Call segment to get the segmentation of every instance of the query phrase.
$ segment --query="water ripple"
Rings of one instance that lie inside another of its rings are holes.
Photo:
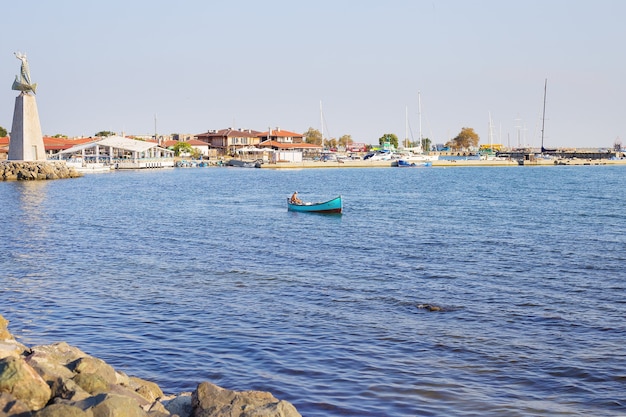
[[[28,345],[66,341],[130,374],[152,379],[169,393],[193,390],[198,382],[208,380],[229,388],[266,390],[294,403],[302,415],[405,416],[569,416],[626,414],[624,395],[625,326],[624,269],[626,234],[625,197],[614,192],[626,185],[623,167],[414,170],[366,169],[285,171],[216,169],[124,172],[36,184],[0,183],[0,191],[6,223],[0,234],[10,245],[0,256],[2,267],[0,308],[15,336]],[[332,194],[344,194],[347,212],[342,216],[310,216],[289,214],[281,202],[294,188],[316,200]],[[439,305],[443,311],[419,309],[420,304]]]

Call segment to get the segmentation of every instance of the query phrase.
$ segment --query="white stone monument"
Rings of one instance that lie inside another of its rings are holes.
[[[16,99],[9,145],[8,160],[33,161],[46,161],[46,156],[43,139],[35,97],[36,84],[31,83],[29,69],[27,59],[25,54],[15,53],[16,57],[22,61],[20,74],[16,78],[11,89],[22,92]]]

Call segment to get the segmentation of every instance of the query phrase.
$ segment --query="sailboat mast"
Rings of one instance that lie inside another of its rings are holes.
[[[421,94],[419,90],[418,92],[418,109],[419,129],[419,147],[423,152],[422,145],[423,141],[422,140],[422,129],[421,110]]]
[[[488,112],[489,118],[489,139],[490,151],[493,151],[493,128],[491,116],[490,112]]]
[[[406,106],[405,109],[405,147],[410,147],[408,131],[408,106]]]
[[[542,119],[541,140],[541,153],[545,152],[544,143],[544,139],[545,119],[546,97],[547,93],[547,79],[546,77],[544,88],[544,92],[543,111]]]

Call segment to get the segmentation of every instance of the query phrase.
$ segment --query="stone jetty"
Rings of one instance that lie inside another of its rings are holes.
[[[82,175],[73,168],[67,166],[65,162],[61,161],[2,161],[0,164],[0,180],[46,180],[70,178],[81,177]]]
[[[240,392],[224,389],[208,382],[198,383],[196,391],[166,396],[156,383],[130,376],[116,370],[102,360],[91,356],[64,342],[47,345],[28,347],[17,341],[8,329],[8,321],[0,314],[0,416],[15,417],[228,417],[302,417],[290,402],[278,400],[269,392],[253,391]]]

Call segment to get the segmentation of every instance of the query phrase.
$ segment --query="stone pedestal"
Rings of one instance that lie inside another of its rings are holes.
[[[35,96],[22,93],[16,99],[9,145],[8,160],[33,161],[46,161],[46,156]]]

